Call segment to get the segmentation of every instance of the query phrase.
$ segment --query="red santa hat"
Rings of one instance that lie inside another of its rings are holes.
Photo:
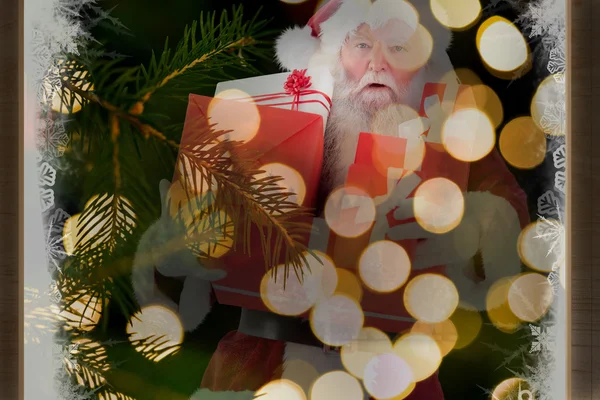
[[[410,27],[416,29],[419,24],[426,28],[432,36],[434,44],[432,58],[435,62],[435,54],[443,53],[447,59],[446,51],[450,46],[452,35],[449,29],[440,24],[433,15],[429,6],[429,1],[421,0],[414,0],[410,2],[401,0],[328,0],[315,14],[304,27],[293,27],[283,32],[276,42],[276,57],[279,64],[284,70],[302,69],[312,66],[330,66],[338,60],[339,52],[348,35],[358,28],[361,24],[366,23],[372,28],[378,28],[393,19],[401,20]]]

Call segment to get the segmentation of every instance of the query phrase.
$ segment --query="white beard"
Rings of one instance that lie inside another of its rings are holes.
[[[393,88],[394,94],[389,93],[359,94],[359,90],[363,87],[363,83],[350,82],[342,71],[334,71],[335,83],[333,97],[333,104],[325,132],[324,162],[323,166],[322,185],[327,193],[339,186],[344,184],[349,167],[354,161],[359,136],[360,132],[374,132],[389,136],[397,134],[398,130],[398,124],[406,120],[406,116],[399,113],[387,112],[378,114],[375,128],[373,118],[377,112],[394,104],[402,104],[410,107],[414,110],[418,111],[425,82],[433,81],[429,69],[425,66],[413,78],[411,82],[407,87]],[[393,84],[389,80],[383,79],[387,83]]]

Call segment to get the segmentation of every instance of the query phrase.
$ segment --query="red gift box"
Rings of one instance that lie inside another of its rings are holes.
[[[260,123],[254,136],[240,146],[240,151],[252,155],[256,160],[256,168],[261,169],[263,165],[275,163],[282,164],[291,171],[295,171],[294,177],[301,180],[300,186],[305,188],[304,197],[300,205],[307,207],[314,206],[320,177],[323,153],[323,120],[321,115],[267,106],[256,105]],[[226,277],[213,284],[216,299],[219,303],[261,310],[267,310],[260,297],[260,283],[265,271],[260,230],[253,225],[251,233],[251,254],[243,253],[241,244],[236,250],[232,249],[213,262],[214,266],[227,272]],[[233,118],[247,111],[248,104],[233,100],[217,99],[191,94],[189,100],[181,146],[193,146],[192,131],[213,124],[214,120],[209,120],[209,108],[214,106],[214,102],[222,102],[218,106]],[[174,182],[180,179],[179,167],[175,172]],[[272,175],[281,175],[277,170]],[[304,242],[308,244],[308,234]],[[285,262],[282,253],[281,263]]]
[[[426,102],[438,107],[447,113],[452,110],[476,105],[474,97],[468,92],[469,86],[459,86],[456,94],[446,94],[446,84],[429,84],[425,85],[419,116],[432,118],[431,122],[425,120],[425,128],[430,127],[425,132],[424,152],[420,163],[409,162],[411,146],[408,138],[379,135],[375,133],[360,133],[354,164],[350,166],[345,184],[351,193],[356,187],[373,199],[385,199],[396,185],[404,185],[405,198],[413,197],[419,184],[429,179],[442,177],[453,181],[464,193],[467,189],[469,176],[470,163],[457,160],[445,151],[440,141],[439,130],[443,121],[433,121],[434,116],[430,116],[426,111]],[[406,284],[417,275],[425,273],[444,273],[444,266],[437,266],[420,270],[412,270],[406,282],[398,289],[389,293],[374,292],[363,283],[363,295],[361,304],[365,317],[365,325],[373,326],[388,332],[401,332],[410,328],[414,320],[406,310],[403,297]],[[363,234],[355,238],[342,237],[331,231],[327,245],[327,252],[338,267],[357,271],[359,258],[369,244],[373,242],[372,227]],[[418,239],[410,239],[395,242],[403,248],[412,262]],[[417,222],[413,218],[400,221],[395,219],[393,209],[385,217],[388,228],[402,224]],[[460,104],[456,104],[454,97],[457,93],[461,98]],[[440,101],[437,105],[435,99],[436,95]]]

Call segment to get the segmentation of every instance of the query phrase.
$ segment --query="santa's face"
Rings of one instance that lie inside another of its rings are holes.
[[[413,61],[414,57],[423,53],[422,49],[415,49],[411,39],[415,36],[415,30],[409,31],[408,27],[400,21],[392,20],[383,26],[372,30],[369,25],[363,24],[354,33],[349,36],[340,53],[340,67],[336,75],[336,89],[338,97],[346,97],[352,100],[356,105],[371,109],[376,109],[392,103],[401,103],[408,92],[411,80],[417,72]]]

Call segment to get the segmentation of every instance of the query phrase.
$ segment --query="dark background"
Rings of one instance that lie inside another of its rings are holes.
[[[202,326],[185,337],[183,349],[177,354],[158,363],[147,361],[128,344],[111,346],[107,350],[111,359],[126,361],[106,375],[107,380],[121,392],[139,399],[186,399],[199,387],[203,372],[218,341],[225,333],[236,328],[240,311],[232,307],[217,305]],[[107,10],[115,7],[111,14],[122,22],[130,31],[130,35],[124,35],[99,27],[92,31],[93,37],[104,43],[108,52],[114,51],[128,56],[126,63],[132,65],[147,64],[153,50],[158,56],[164,47],[166,37],[173,47],[181,37],[184,26],[199,18],[201,12],[221,11],[241,2],[229,0],[212,1],[104,0],[98,5]],[[484,343],[496,344],[509,353],[530,340],[522,331],[508,336],[490,325],[484,315],[484,325],[478,339],[465,349],[451,352],[443,361],[440,371],[440,379],[447,399],[489,399],[488,395],[480,387],[492,389],[503,380],[515,376],[504,367],[499,368],[507,354],[491,351]],[[487,71],[480,60],[475,44],[475,34],[480,23],[488,16],[496,14],[515,21],[517,14],[508,7],[487,8],[483,0],[484,14],[472,28],[455,34],[450,56],[455,68],[466,67],[475,72],[481,80],[498,94],[504,106],[504,122],[498,129],[498,134],[505,123],[519,116],[529,115],[531,99],[539,82],[547,75],[544,68],[534,67],[526,75],[513,81],[496,78]],[[316,7],[317,0],[309,0],[299,5],[290,5],[277,0],[243,2],[245,14],[249,19],[262,7],[261,18],[271,20],[269,28],[280,30],[296,24],[304,25]],[[537,168],[529,171],[512,170],[528,196],[531,217],[535,219],[536,199],[553,183],[545,172],[546,162]],[[108,331],[96,333],[99,339],[118,339],[126,341],[125,332],[126,320],[118,316],[118,312],[112,312]],[[66,191],[62,200],[74,214],[79,197]],[[275,63],[261,62],[254,65],[266,74],[279,72]],[[181,286],[177,281],[165,280],[161,284],[176,297]],[[175,114],[183,118],[186,107],[176,106]],[[509,367],[519,370],[519,356]],[[212,95],[213,89],[207,89],[196,94]],[[537,45],[531,42],[530,47],[535,51]],[[543,59],[534,62],[546,64]]]

